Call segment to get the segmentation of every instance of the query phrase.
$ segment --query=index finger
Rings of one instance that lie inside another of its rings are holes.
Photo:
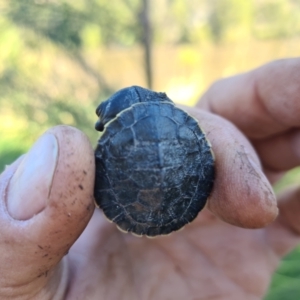
[[[287,131],[288,129],[300,126],[300,69],[300,59],[295,58],[275,61],[256,69],[246,73],[217,81],[204,95],[197,106],[222,116],[234,123],[237,127],[251,139],[262,139],[268,137]]]

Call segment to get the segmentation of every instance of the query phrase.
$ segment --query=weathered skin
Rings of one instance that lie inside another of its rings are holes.
[[[102,130],[106,121],[109,121],[99,142],[96,150],[96,174],[95,195],[96,201],[103,210],[108,219],[116,223],[120,229],[140,235],[154,236],[169,233],[179,229],[194,219],[205,205],[212,188],[214,177],[214,161],[210,146],[207,141],[196,120],[180,109],[175,107],[165,94],[152,92],[138,87],[133,87],[122,90],[100,105],[97,110],[100,119],[95,128]],[[121,101],[122,112],[118,112],[117,107]],[[128,109],[122,102],[123,98],[129,107]]]

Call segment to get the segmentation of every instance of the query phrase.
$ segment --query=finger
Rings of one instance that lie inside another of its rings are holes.
[[[279,256],[284,256],[300,243],[300,189],[297,185],[297,187],[292,187],[282,192],[278,197],[279,215],[274,223],[267,227],[267,238],[270,245]]]
[[[249,228],[256,228],[263,227],[273,221],[277,214],[277,206],[275,196],[271,186],[261,170],[258,158],[251,145],[236,127],[221,117],[196,109],[186,109],[195,117],[199,120],[200,126],[204,129],[211,144],[215,155],[216,177],[212,194],[208,202],[208,208],[216,215],[226,222],[237,226]]]
[[[253,143],[258,154],[262,162],[264,167],[275,172],[280,172],[288,170],[294,168],[300,164],[300,130],[293,129],[288,132],[284,134],[271,137],[263,140],[255,141]]]
[[[59,262],[84,229],[92,215],[94,206],[93,202],[94,166],[93,151],[87,138],[80,132],[74,128],[63,126],[58,126],[48,131],[40,138],[26,155],[21,162],[5,170],[1,177],[0,188],[0,260],[1,272],[6,275],[0,279],[0,298],[6,299],[20,294],[32,296],[43,292],[48,293],[52,291],[48,288],[43,289],[47,284],[55,285],[53,290],[57,291],[60,283],[63,269],[59,267],[55,268]]]
[[[292,127],[300,127],[300,121],[299,115],[300,111],[300,100],[299,102],[300,87],[299,83],[300,75],[299,71],[300,65],[300,59],[296,58],[276,61],[263,66],[250,72],[218,81],[210,88],[199,103],[199,107],[203,108],[222,116],[234,123],[239,129],[252,139],[260,139],[283,132]]]

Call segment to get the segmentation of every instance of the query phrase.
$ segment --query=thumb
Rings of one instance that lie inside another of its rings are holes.
[[[35,144],[27,154],[5,170],[0,179],[0,268],[1,272],[0,283],[0,299],[17,298],[31,299],[52,298],[59,290],[63,291],[65,287],[60,285],[66,285],[66,272],[67,267],[58,265],[62,258],[84,229],[92,215],[94,209],[93,198],[94,174],[94,158],[92,148],[87,138],[81,132],[74,128],[65,126],[58,126],[47,131]]]

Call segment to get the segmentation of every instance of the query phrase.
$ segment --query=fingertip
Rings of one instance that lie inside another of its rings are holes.
[[[216,190],[209,204],[209,208],[213,213],[218,215],[222,220],[233,225],[245,228],[260,228],[264,227],[270,223],[276,218],[278,211],[275,194],[268,180],[262,171],[257,158],[250,144],[237,132],[234,133],[235,127],[223,134],[223,139],[219,139],[219,143],[223,144],[223,148],[219,146],[216,156],[220,158],[216,160],[217,175],[216,182]],[[227,143],[226,150],[223,143]]]
[[[93,198],[95,172],[94,153],[93,149],[86,135],[74,127],[66,126],[57,126],[48,131],[57,137],[59,148],[59,156],[55,173],[49,197],[49,205],[48,209],[50,214],[61,214],[68,217],[73,216],[74,225],[77,227],[89,220],[92,215],[94,207],[94,196]]]
[[[35,216],[35,220],[31,220],[29,228],[32,243],[38,244],[38,251],[42,257],[47,257],[46,265],[50,268],[55,266],[67,252],[84,230],[92,216],[95,207],[93,198],[95,169],[93,149],[86,135],[77,129],[69,126],[56,126],[46,132],[55,136],[58,144],[58,157],[50,191],[47,200],[47,204],[45,208],[42,212]]]
[[[195,109],[189,111],[199,120],[200,126],[204,129],[211,144],[215,155],[215,161],[216,177],[212,194],[208,202],[208,209],[215,215],[224,221],[233,225],[245,228],[259,228],[264,227],[270,223],[276,218],[278,211],[275,195],[271,186],[261,169],[259,160],[251,144],[239,130],[232,124],[226,120],[216,115]]]
[[[43,210],[28,218],[28,229],[33,240],[37,240],[40,245],[55,241],[53,248],[60,249],[61,257],[68,250],[82,232],[88,223],[93,213],[95,207],[93,194],[94,190],[95,165],[94,160],[94,151],[86,135],[76,128],[68,126],[60,125],[50,129],[42,136],[54,136],[57,143],[57,152],[54,171],[51,177],[51,186],[46,189],[30,189],[30,195],[25,193],[23,198],[32,198],[36,200],[42,199],[45,204]],[[44,178],[34,175],[35,181],[40,181]],[[28,177],[28,183],[32,184]],[[39,186],[37,182],[34,186]],[[44,157],[45,161],[48,158]],[[47,165],[47,160],[44,164]]]
[[[218,186],[218,190],[221,186],[221,191],[216,191],[212,197],[208,204],[208,209],[222,220],[232,225],[244,228],[255,229],[265,227],[274,221],[278,214],[278,209],[275,196],[271,189],[260,182],[255,184],[256,179],[250,179],[249,182],[253,181],[250,188],[246,182],[238,182],[234,176],[231,176],[227,183],[233,187],[222,188],[222,183]]]

